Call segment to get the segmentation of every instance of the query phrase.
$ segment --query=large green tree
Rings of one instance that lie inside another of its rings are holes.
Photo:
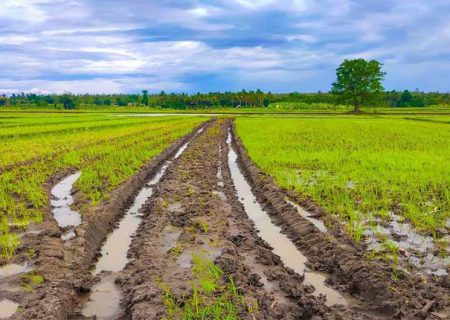
[[[337,80],[333,83],[331,92],[340,95],[344,100],[353,104],[354,108],[354,112],[360,112],[360,106],[384,91],[383,85],[382,83],[386,74],[386,73],[382,71],[382,64],[375,60],[356,59],[350,60],[346,59],[336,70]]]

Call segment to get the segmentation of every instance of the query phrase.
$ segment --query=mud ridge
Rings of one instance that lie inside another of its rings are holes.
[[[53,217],[49,204],[46,210],[44,221],[39,227],[44,231],[33,241],[26,241],[22,247],[22,251],[33,248],[38,256],[34,259],[34,270],[44,276],[45,282],[33,291],[22,306],[23,312],[15,315],[13,319],[66,319],[78,304],[79,294],[88,290],[92,279],[89,270],[107,234],[117,222],[131,203],[136,193],[167,159],[174,155],[180,147],[194,136],[199,128],[210,125],[211,121],[207,121],[196,128],[189,134],[172,143],[165,151],[156,156],[142,167],[140,171],[117,188],[105,202],[83,214],[82,223],[76,230],[77,237],[65,243],[61,240],[61,231]],[[46,189],[50,190],[54,183],[62,179],[68,172],[56,174],[50,181]]]
[[[447,290],[414,275],[400,274],[400,280],[393,280],[390,268],[381,262],[366,259],[363,251],[344,242],[339,241],[330,234],[323,234],[310,222],[299,215],[295,208],[285,202],[286,193],[275,184],[272,178],[263,172],[251,161],[245,148],[237,135],[233,123],[231,129],[235,149],[238,154],[240,165],[258,200],[272,217],[273,222],[281,227],[284,233],[290,237],[296,245],[309,259],[309,267],[329,274],[328,283],[342,292],[346,292],[357,298],[366,310],[371,310],[384,317],[403,319],[445,319],[449,314],[449,294]],[[317,212],[324,213],[316,208]],[[346,238],[342,234],[341,238]]]

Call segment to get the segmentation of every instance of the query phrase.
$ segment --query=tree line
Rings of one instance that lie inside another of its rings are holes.
[[[79,95],[66,93],[61,95],[43,95],[31,93],[25,93],[8,95],[0,95],[0,107],[15,107],[77,109],[114,106],[124,107],[141,106],[157,107],[183,110],[188,109],[229,108],[267,108],[271,104],[286,102],[310,104],[318,103],[322,104],[339,105],[346,103],[340,95],[326,92],[306,93],[300,93],[296,92],[283,94],[266,92],[260,90],[252,91],[199,93],[193,94],[177,93],[167,93],[163,91],[158,94],[149,94],[145,90],[140,94],[107,94],[99,95],[87,94]],[[450,105],[450,93],[432,92],[428,93],[417,91],[389,91],[380,93],[373,99],[365,104],[366,107],[424,107],[434,105]]]

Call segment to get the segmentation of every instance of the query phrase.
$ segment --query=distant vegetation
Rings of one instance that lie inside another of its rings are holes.
[[[96,109],[114,107],[146,107],[168,109],[185,110],[225,108],[269,108],[276,108],[296,110],[351,110],[342,96],[324,92],[310,93],[298,93],[276,94],[259,90],[253,91],[227,92],[187,94],[179,94],[162,92],[158,94],[149,94],[144,90],[142,94],[77,95],[73,94],[55,95],[39,95],[30,93],[14,94],[10,96],[0,96],[0,108],[40,108],[63,109]],[[378,95],[375,99],[363,105],[365,107],[375,107],[379,108],[388,107],[425,107],[439,105],[450,105],[450,93],[426,93],[417,91],[409,92],[389,91]]]

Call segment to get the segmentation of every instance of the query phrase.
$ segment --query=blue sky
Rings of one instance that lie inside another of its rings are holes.
[[[385,84],[386,89],[417,89],[428,91],[450,91],[450,0],[389,0],[385,1],[369,0],[202,0],[157,0],[0,0],[0,93],[11,93],[16,91],[94,93],[137,92],[144,88],[156,93],[161,90],[181,92],[220,91],[258,88],[277,92],[329,90],[335,76],[335,69],[343,59],[358,57],[381,60],[388,75]]]

